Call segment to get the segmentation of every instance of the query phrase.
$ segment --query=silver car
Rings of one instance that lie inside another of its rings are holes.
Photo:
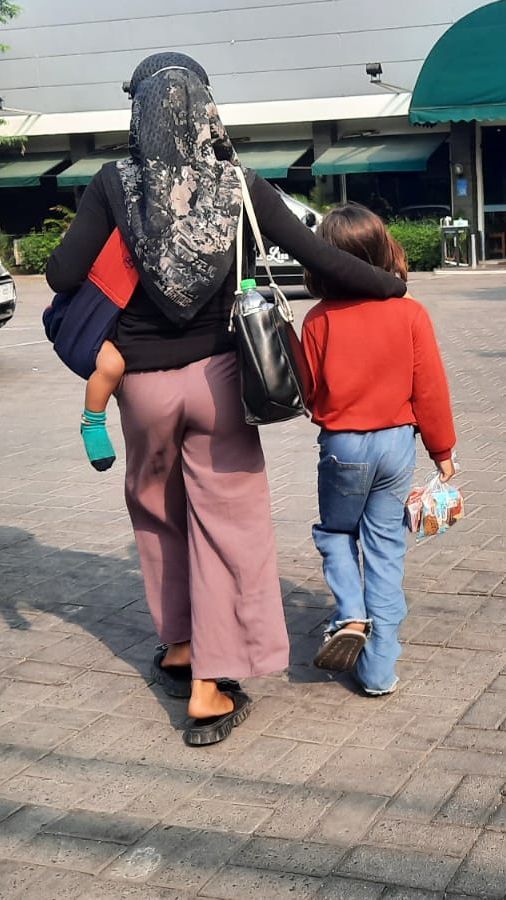
[[[288,254],[279,247],[270,245],[269,241],[266,241],[266,247],[267,257],[275,279],[280,284],[286,286],[303,287],[304,275],[302,266]],[[323,216],[318,212],[297,199],[287,194],[276,186],[285,204],[296,216],[302,223],[313,230],[321,223]],[[259,285],[264,286],[268,285],[268,278],[260,258],[258,258],[256,280]]]
[[[16,290],[14,282],[10,274],[0,260],[0,327],[6,324],[13,316],[16,304]]]

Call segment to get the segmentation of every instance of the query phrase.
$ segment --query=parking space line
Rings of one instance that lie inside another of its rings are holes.
[[[37,340],[39,341],[28,342],[24,342],[16,344],[12,344],[2,345],[0,342],[0,350],[7,349],[17,348],[18,347],[31,346],[39,344],[46,344],[48,340]]]

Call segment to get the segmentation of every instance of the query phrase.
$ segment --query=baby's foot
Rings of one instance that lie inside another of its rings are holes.
[[[90,462],[95,469],[99,471],[104,471],[110,468],[114,462],[116,458],[115,452],[106,428],[106,412],[93,412],[85,409],[81,418],[81,435],[83,439],[87,455]]]

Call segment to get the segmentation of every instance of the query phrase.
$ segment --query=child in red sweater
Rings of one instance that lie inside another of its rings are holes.
[[[446,377],[429,315],[423,306],[408,296],[386,300],[335,298],[335,292],[318,277],[308,272],[305,277],[310,293],[323,299],[305,317],[302,341],[313,379],[311,404],[313,421],[320,426],[318,480],[320,523],[313,528],[314,541],[323,558],[324,576],[336,600],[336,610],[314,662],[320,668],[351,672],[368,695],[380,695],[394,692],[398,679],[394,668],[401,651],[397,633],[407,611],[402,587],[406,546],[403,508],[409,493],[415,464],[415,430],[419,430],[426,449],[440,471],[441,481],[448,481],[455,472],[451,454],[456,441]],[[360,205],[350,204],[329,212],[318,231],[329,243],[406,279],[406,262],[403,248],[390,236],[381,219]],[[363,577],[359,561],[359,544],[363,554]]]

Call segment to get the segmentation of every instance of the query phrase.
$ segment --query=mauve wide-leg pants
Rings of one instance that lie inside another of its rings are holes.
[[[280,592],[268,486],[258,430],[244,423],[235,354],[227,352],[174,370],[126,374],[118,394],[127,457],[126,498],[140,556],[148,604],[160,639],[166,644],[191,640],[193,677],[198,679],[233,678],[238,679],[280,671],[288,665],[288,642]]]

